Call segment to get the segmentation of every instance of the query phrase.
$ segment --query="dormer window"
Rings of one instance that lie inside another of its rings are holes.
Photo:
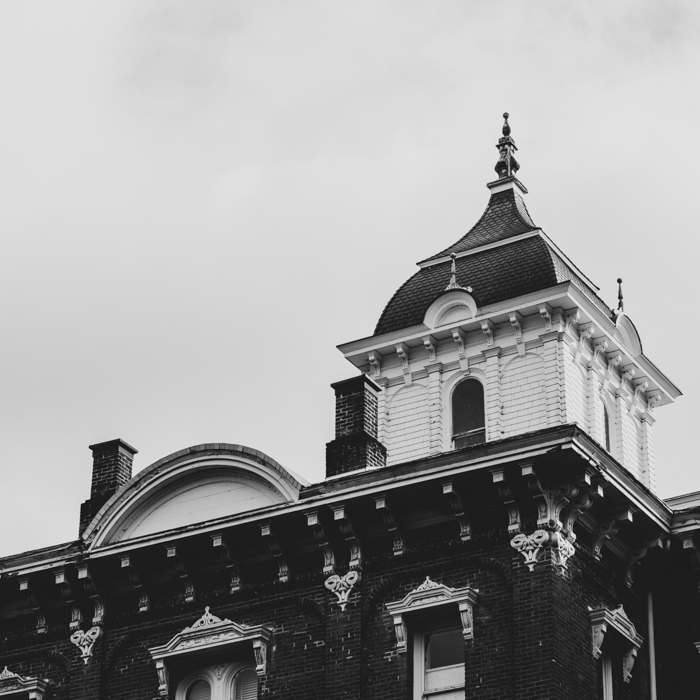
[[[469,378],[459,383],[454,390],[452,397],[452,443],[454,449],[460,449],[467,446],[483,443],[485,439],[484,391],[481,382],[473,378]]]

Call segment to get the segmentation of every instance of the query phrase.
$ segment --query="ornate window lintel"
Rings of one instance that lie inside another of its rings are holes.
[[[159,697],[167,698],[169,691],[169,675],[168,664],[187,653],[219,650],[236,644],[250,643],[255,659],[256,671],[260,677],[266,674],[268,649],[272,631],[264,625],[250,626],[236,623],[228,619],[223,620],[210,613],[208,605],[203,615],[194,623],[177,634],[167,644],[149,649],[155,663],[159,681]]]
[[[15,697],[25,697],[29,700],[43,700],[49,681],[30,677],[24,677],[11,671],[6,666],[0,673],[0,698],[5,698],[9,699]]]
[[[643,637],[637,632],[635,627],[625,612],[621,604],[618,608],[611,609],[604,606],[590,610],[590,616],[593,640],[593,656],[596,660],[601,656],[603,643],[608,633],[612,633],[618,647],[622,649],[623,680],[626,684],[631,680],[632,672],[637,653],[643,642]]]
[[[386,604],[387,610],[393,617],[398,653],[405,653],[407,649],[407,640],[405,616],[418,611],[457,603],[463,631],[464,640],[473,640],[473,607],[477,600],[478,590],[468,586],[463,588],[456,589],[433,581],[427,576],[425,581],[413,591],[409,592],[401,601]]]

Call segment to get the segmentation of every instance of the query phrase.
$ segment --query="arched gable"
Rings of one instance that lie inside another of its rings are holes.
[[[91,548],[142,537],[183,527],[271,507],[297,500],[302,483],[274,460],[260,452],[243,446],[226,444],[210,444],[191,447],[163,458],[138,474],[120,489],[100,510],[83,535]]]

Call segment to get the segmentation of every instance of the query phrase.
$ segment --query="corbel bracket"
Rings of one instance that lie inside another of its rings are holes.
[[[278,539],[273,532],[271,522],[268,521],[260,525],[261,536],[267,540],[269,548],[278,565],[278,580],[282,583],[288,582],[290,573]]]
[[[173,544],[165,545],[167,559],[171,560],[174,565],[177,574],[181,580],[184,588],[184,600],[188,603],[193,602],[195,598],[195,588],[188,567],[185,562],[180,549],[177,545]]]
[[[222,533],[216,533],[211,535],[212,545],[218,557],[220,562],[226,569],[230,576],[230,593],[234,593],[240,590],[241,586],[241,579],[238,565],[230,547]]]
[[[522,463],[521,472],[527,483],[536,505],[538,514],[537,521],[538,526],[551,531],[560,531],[563,527],[560,516],[563,509],[567,504],[570,497],[578,494],[579,490],[576,484],[561,484],[551,485],[542,482],[536,474],[532,463]]]
[[[337,504],[332,506],[334,522],[338,524],[340,531],[348,545],[350,556],[349,566],[351,570],[360,568],[362,563],[362,552],[360,542],[355,532],[351,521],[347,512],[347,508],[345,504]]]
[[[456,489],[452,480],[447,480],[442,482],[442,493],[447,499],[453,514],[457,520],[460,528],[460,539],[464,542],[470,541],[472,538],[470,523],[465,514],[465,510],[462,497]]]
[[[646,397],[647,405],[645,413],[647,415],[652,415],[655,408],[661,401],[661,395],[658,393],[646,392]]]
[[[69,579],[68,571],[64,567],[54,570],[55,582],[59,589],[63,599],[70,609],[71,615],[71,619],[69,626],[69,630],[78,630],[82,621],[82,613],[76,599],[75,593]]]
[[[497,486],[500,496],[508,512],[508,530],[509,536],[521,532],[522,527],[522,520],[520,512],[508,485],[505,480],[503,468],[492,468],[491,471],[493,483]]]
[[[307,526],[311,528],[315,539],[323,555],[323,573],[327,575],[334,573],[335,569],[335,555],[326,535],[317,510],[306,512]]]
[[[137,568],[131,556],[126,555],[121,557],[120,564],[120,568],[126,571],[129,576],[134,591],[138,594],[139,600],[139,612],[147,612],[150,608],[150,602],[149,597]]]
[[[634,383],[634,392],[629,411],[630,414],[634,412],[635,408],[639,405],[642,395],[644,395],[648,387],[648,381],[642,379]]]
[[[399,344],[395,345],[396,352],[401,362],[404,382],[407,386],[412,384],[412,375],[410,371],[409,354],[409,347],[403,343]]]
[[[487,343],[487,347],[492,347],[494,344],[494,326],[493,322],[488,319],[481,322],[481,328],[486,338]]]
[[[575,324],[577,325],[580,318],[580,311],[578,308],[564,315],[564,324],[565,332],[576,339],[578,339],[573,328]]]
[[[386,494],[373,496],[375,503],[375,508],[381,512],[384,520],[385,525],[393,539],[393,552],[395,556],[401,556],[405,551],[405,545],[403,537],[398,524],[390,507],[389,507]]]
[[[460,368],[464,373],[469,374],[469,362],[466,353],[465,344],[466,334],[459,328],[452,329],[452,336],[455,343],[457,345]]]
[[[47,623],[45,615],[38,600],[35,592],[31,586],[28,577],[25,576],[19,579],[19,591],[24,592],[28,603],[36,616],[36,632],[43,635],[47,630]]]
[[[609,344],[606,339],[604,339],[593,343],[593,357],[592,359],[594,363],[598,362],[599,364],[603,364],[600,358],[605,356]]]
[[[587,472],[584,476],[583,482],[578,485],[577,493],[571,495],[568,499],[568,506],[563,522],[563,533],[573,542],[576,538],[574,531],[574,525],[576,521],[582,513],[590,509],[597,498],[601,498],[604,494],[603,487],[601,483],[593,479],[591,472]]]
[[[522,316],[517,311],[509,314],[509,321],[515,332],[515,339],[518,352],[521,356],[525,354],[525,350],[522,331]]]
[[[586,324],[581,324],[578,326],[579,332],[579,337],[576,349],[575,360],[577,363],[580,359],[586,346],[586,341],[593,343],[592,337],[597,331],[596,327],[593,324],[590,323]]]
[[[630,508],[625,508],[611,514],[599,523],[597,529],[592,551],[595,559],[600,560],[602,556],[602,549],[605,543],[613,538],[617,533],[622,522],[633,522],[634,511]]]
[[[604,381],[603,385],[605,389],[608,387],[614,375],[614,371],[621,363],[623,358],[621,354],[615,352],[607,355],[607,367],[605,371]]]
[[[544,303],[539,305],[539,311],[540,315],[543,320],[545,327],[545,331],[552,331],[552,309],[548,304]]]
[[[78,580],[82,582],[83,588],[86,594],[90,599],[93,605],[94,614],[92,620],[93,626],[101,626],[104,622],[105,610],[104,601],[97,589],[92,573],[87,564],[78,565]]]
[[[423,344],[429,355],[429,362],[433,363],[437,361],[436,350],[436,342],[434,338],[430,335],[429,335],[422,338]]]
[[[372,352],[368,354],[368,362],[370,366],[371,370],[371,375],[373,379],[377,379],[381,377],[381,355],[377,352]]]

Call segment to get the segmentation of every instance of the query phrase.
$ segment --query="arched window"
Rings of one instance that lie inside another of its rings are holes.
[[[256,700],[258,696],[258,677],[254,668],[240,663],[231,663],[202,668],[186,677],[177,687],[176,700]]]
[[[485,426],[484,395],[483,386],[478,380],[469,378],[459,383],[452,394],[452,440],[454,449],[460,449],[467,446],[485,442]]]
[[[604,428],[605,432],[605,446],[607,451],[610,452],[611,450],[611,436],[610,421],[609,414],[605,405],[603,405]]]

